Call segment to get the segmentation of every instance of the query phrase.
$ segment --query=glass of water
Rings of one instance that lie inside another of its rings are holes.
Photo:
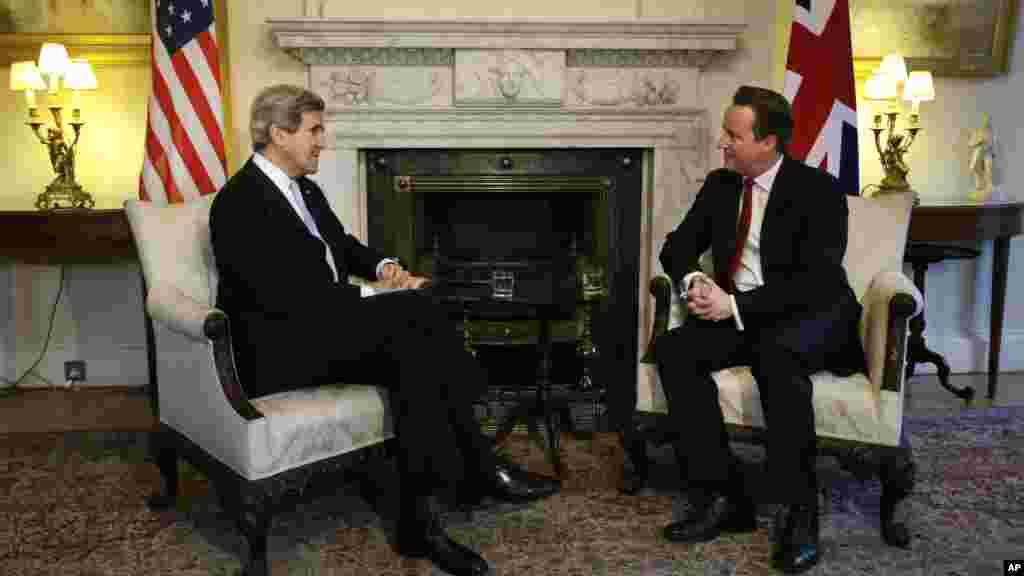
[[[514,293],[514,275],[511,271],[505,270],[493,270],[491,274],[492,294],[493,298],[511,298]]]

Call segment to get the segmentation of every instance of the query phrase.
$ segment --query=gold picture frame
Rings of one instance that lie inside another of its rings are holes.
[[[86,58],[95,65],[128,64],[138,64],[148,62],[151,48],[151,34],[57,34],[31,33],[29,34],[0,34],[0,56],[4,65],[9,65],[15,61],[36,59],[41,45],[45,42],[57,42],[65,45],[72,56]]]
[[[1002,75],[1008,71],[1010,48],[1014,35],[1017,0],[941,0],[930,2],[907,0],[850,0],[851,29],[855,69],[859,75],[876,67],[885,54],[898,53],[904,56],[910,69],[931,71],[935,76],[966,76],[981,77]]]
[[[149,59],[152,0],[0,0],[0,52],[5,64],[19,60],[32,60],[36,58],[39,46],[45,42],[57,42],[65,45],[73,56],[86,58],[96,65],[145,63]]]

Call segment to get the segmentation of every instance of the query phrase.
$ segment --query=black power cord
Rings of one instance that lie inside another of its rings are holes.
[[[66,267],[61,264],[58,290],[50,314],[47,331],[43,346],[39,355],[32,365],[13,381],[0,377],[0,381],[6,386],[0,389],[0,395],[14,395],[19,389],[21,384],[25,378],[37,368],[46,354],[51,338],[56,313],[59,302],[62,295],[65,278]],[[45,380],[42,376],[38,376]]]

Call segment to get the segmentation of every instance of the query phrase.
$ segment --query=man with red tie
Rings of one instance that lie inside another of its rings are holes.
[[[817,563],[818,530],[815,465],[815,430],[810,373],[825,369],[844,375],[864,369],[864,354],[856,330],[862,310],[849,285],[842,263],[847,243],[847,202],[833,176],[785,156],[785,148],[794,126],[789,104],[780,93],[745,85],[737,90],[724,118],[719,143],[726,167],[710,173],[681,224],[667,236],[659,260],[687,302],[687,321],[658,340],[658,367],[672,422],[679,435],[675,447],[691,505],[683,519],[664,528],[667,539],[677,542],[709,541],[723,532],[747,532],[756,529],[755,504],[745,489],[741,469],[729,446],[712,372],[734,365],[749,365],[758,385],[767,425],[768,485],[777,487],[773,496],[780,505],[772,563],[787,573],[802,572]],[[715,272],[711,278],[699,269],[698,257],[710,248]]]

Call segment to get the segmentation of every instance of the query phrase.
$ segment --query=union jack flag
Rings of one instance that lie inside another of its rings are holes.
[[[795,122],[789,152],[792,157],[812,166],[823,168],[839,179],[844,192],[855,194],[859,191],[857,125],[849,9],[847,0],[796,0],[784,82],[784,95],[791,102]]]
[[[219,52],[215,34],[213,0],[156,0],[153,12],[152,71],[152,93],[149,101],[144,163],[140,180],[140,198],[165,203],[181,202],[217,191],[226,182],[226,162]]]

